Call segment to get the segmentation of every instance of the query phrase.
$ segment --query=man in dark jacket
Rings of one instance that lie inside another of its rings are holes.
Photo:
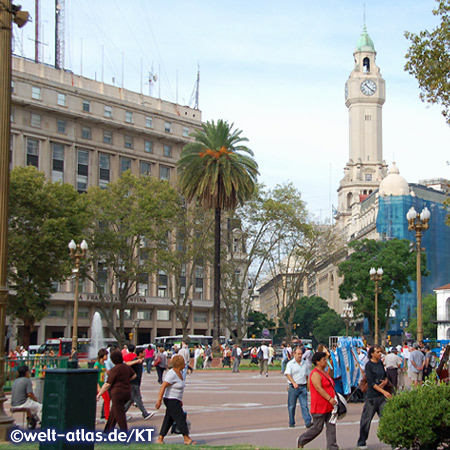
[[[382,347],[378,345],[370,348],[368,352],[369,360],[365,366],[365,370],[368,386],[365,402],[360,421],[360,433],[357,446],[361,448],[366,448],[366,441],[369,434],[371,422],[376,412],[381,418],[382,409],[385,403],[386,399],[391,397],[391,394],[385,389],[388,382],[383,364],[381,360],[382,354]]]

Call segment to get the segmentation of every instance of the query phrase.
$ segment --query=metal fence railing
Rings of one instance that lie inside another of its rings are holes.
[[[18,376],[18,367],[25,365],[29,367],[32,378],[41,379],[45,378],[45,371],[48,369],[63,368],[67,368],[69,357],[59,357],[37,356],[28,356],[30,357],[5,358],[5,379],[4,390],[7,391],[11,390],[12,385],[14,381]]]

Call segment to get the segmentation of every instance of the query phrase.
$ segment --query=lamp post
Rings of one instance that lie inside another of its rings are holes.
[[[11,112],[11,51],[12,21],[22,28],[27,22],[29,16],[27,12],[20,10],[20,6],[12,4],[10,0],[2,0],[0,4],[0,441],[6,441],[8,436],[8,431],[14,423],[13,418],[7,415],[3,405],[6,400],[3,389],[5,378],[5,362],[4,358],[5,340],[6,311],[8,300],[7,275],[9,201],[9,186],[10,142],[11,126],[10,122]]]
[[[422,302],[421,271],[421,251],[425,251],[421,247],[421,241],[423,232],[427,230],[429,226],[430,212],[426,206],[419,215],[413,207],[411,207],[406,216],[408,223],[408,231],[415,231],[416,243],[415,250],[416,248],[416,256],[417,284],[416,288],[417,292],[417,340],[419,341],[423,340]]]
[[[81,259],[86,257],[86,253],[88,248],[88,243],[84,240],[80,244],[76,244],[73,238],[68,245],[70,251],[70,255],[75,261],[75,269],[72,271],[75,275],[75,293],[74,308],[73,327],[72,348],[77,352],[78,328],[78,300],[79,278],[79,271],[80,263]]]
[[[378,295],[381,291],[381,289],[378,285],[379,282],[381,282],[383,273],[383,269],[381,268],[376,269],[372,267],[369,272],[371,280],[375,282],[375,287],[374,291],[375,295],[375,327],[374,344],[378,346]]]
[[[403,341],[405,341],[405,330],[408,326],[408,321],[405,319],[404,319],[400,321],[400,326],[402,330],[402,333]]]
[[[140,320],[141,319],[134,319],[133,322],[133,338],[134,336],[133,342],[136,347],[138,343],[138,339],[137,334],[139,330]]]
[[[348,334],[349,324],[353,318],[353,309],[351,305],[346,304],[344,308],[342,314],[341,312],[341,317],[344,321],[346,325],[346,335],[348,338]]]

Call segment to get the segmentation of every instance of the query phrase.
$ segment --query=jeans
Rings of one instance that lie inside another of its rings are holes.
[[[288,362],[288,359],[283,359],[281,363],[281,373],[284,373],[286,366]]]
[[[295,425],[295,414],[297,399],[299,400],[303,418],[306,426],[308,426],[312,421],[311,415],[310,415],[307,402],[307,385],[300,385],[295,390],[290,384],[288,394],[288,403],[289,421],[289,425]]]
[[[375,398],[366,398],[360,421],[360,433],[359,438],[357,444],[359,446],[365,446],[369,434],[371,422],[376,412],[380,418],[381,417],[383,408],[385,404],[386,400],[384,396],[380,396]]]

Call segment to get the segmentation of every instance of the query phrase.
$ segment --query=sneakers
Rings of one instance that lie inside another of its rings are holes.
[[[290,429],[291,428],[295,428],[295,424],[289,424]]]
[[[300,442],[300,436],[297,441],[297,448],[304,448],[302,444]]]
[[[127,422],[131,421],[132,420],[132,416],[127,416],[126,418]]]
[[[147,420],[151,418],[158,412],[155,411],[153,411],[149,413],[144,417],[144,420]]]
[[[98,423],[106,423],[106,419],[104,418],[100,418],[98,421]]]
[[[307,430],[308,429],[312,427],[313,426],[313,422],[310,422],[310,423],[306,425]]]

